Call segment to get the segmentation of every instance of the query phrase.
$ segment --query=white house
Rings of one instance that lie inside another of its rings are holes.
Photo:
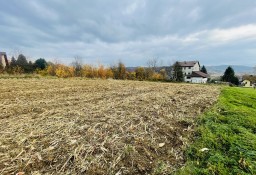
[[[182,69],[182,71],[184,75],[184,80],[185,82],[198,83],[206,83],[209,76],[206,74],[200,71],[200,65],[199,61],[185,61],[183,62],[178,62],[179,65]]]
[[[200,71],[193,71],[191,75],[186,78],[190,78],[192,83],[207,83],[208,78],[208,74],[206,74]]]
[[[253,87],[253,83],[249,80],[243,80],[243,82],[241,84],[245,87]]]
[[[5,52],[0,52],[0,63],[3,67],[4,69],[7,65],[8,67],[8,61],[7,56]]]

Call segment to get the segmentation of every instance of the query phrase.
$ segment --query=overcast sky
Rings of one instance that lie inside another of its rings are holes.
[[[205,65],[219,65],[223,64],[234,65],[256,65],[256,0],[7,0],[0,0],[0,51],[6,51],[9,56],[21,52],[32,60],[39,58],[44,58],[48,60],[57,60],[65,64],[71,63],[75,55],[82,58],[84,63],[94,64],[101,63],[107,65],[111,65],[115,63],[119,60],[123,61],[127,66],[144,66],[150,58],[155,58],[159,59],[162,65],[169,65],[176,60],[198,60]]]

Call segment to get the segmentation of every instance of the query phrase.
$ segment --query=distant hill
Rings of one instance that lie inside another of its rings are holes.
[[[206,68],[209,74],[217,76],[219,75],[223,75],[223,74],[228,66],[231,66],[234,70],[236,75],[251,74],[253,74],[253,67],[248,66],[232,65],[220,65],[218,66],[206,66]]]

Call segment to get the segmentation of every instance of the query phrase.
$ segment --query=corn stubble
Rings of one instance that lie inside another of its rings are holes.
[[[215,86],[147,82],[102,80],[68,79],[6,79],[0,81],[0,174],[13,174],[20,173],[37,175],[43,174],[163,174],[173,172],[184,164],[184,158],[183,151],[188,143],[188,138],[193,132],[194,119],[215,102],[219,93],[219,88]]]

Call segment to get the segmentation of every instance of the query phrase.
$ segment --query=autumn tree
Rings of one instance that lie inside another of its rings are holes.
[[[124,64],[120,61],[117,66],[112,66],[112,68],[111,68],[113,72],[113,78],[116,79],[126,79],[126,68]]]
[[[104,67],[103,65],[99,65],[98,70],[98,77],[102,79],[106,79],[107,75],[107,71]]]
[[[98,69],[97,68],[90,65],[84,65],[82,69],[82,75],[83,77],[92,78],[98,78]]]
[[[136,80],[137,79],[136,76],[136,72],[134,71],[129,71],[131,72],[126,72],[126,78],[129,80]]]
[[[145,78],[145,69],[143,67],[139,67],[135,69],[135,75],[137,80],[144,80]]]
[[[58,65],[51,62],[47,62],[47,64],[46,71],[48,75],[55,76],[56,74],[56,70],[57,66],[55,65]]]
[[[126,69],[125,65],[121,62],[119,62],[118,65],[118,78],[123,80],[126,79]]]
[[[106,71],[106,78],[113,78],[114,74],[113,76],[113,72],[111,68],[107,68]]]
[[[73,67],[69,67],[64,65],[59,64],[58,66],[57,64],[57,67],[55,71],[56,75],[57,76],[61,78],[66,78],[75,76],[74,75],[74,69]]]
[[[159,73],[161,75],[161,79],[164,80],[168,79],[167,78],[167,73],[165,69],[161,69]]]
[[[163,80],[163,78],[161,74],[159,73],[154,72],[151,78],[150,77],[151,82],[152,80],[155,81]]]

